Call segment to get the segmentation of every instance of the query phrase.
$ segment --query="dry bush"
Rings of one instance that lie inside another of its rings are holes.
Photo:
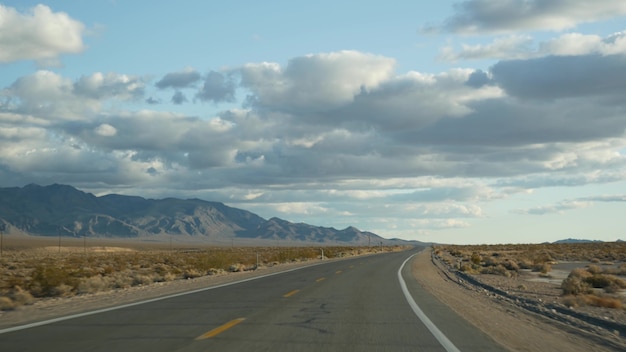
[[[620,299],[612,297],[593,295],[595,294],[588,294],[586,295],[572,295],[563,297],[562,302],[565,305],[569,307],[592,306],[598,307],[618,309],[623,309],[623,303]]]
[[[587,267],[587,271],[592,274],[599,274],[603,271],[601,267],[597,265],[590,265]]]
[[[11,310],[15,308],[15,304],[13,300],[11,298],[4,296],[0,296],[0,310],[4,311],[9,310]]]
[[[561,288],[564,295],[577,295],[584,294],[592,292],[592,290],[590,286],[585,280],[578,276],[572,276],[571,274],[567,278],[562,281]]]
[[[537,264],[532,267],[532,271],[537,272],[539,272],[543,274],[546,274],[552,270],[552,269],[551,265],[547,262],[542,262],[544,263]]]
[[[110,279],[99,275],[91,277],[82,279],[79,283],[77,289],[77,293],[81,294],[88,293],[94,293],[106,290],[111,288],[112,282]]]
[[[584,296],[589,300],[587,304],[598,307],[620,309],[623,307],[623,303],[620,299],[612,297],[599,296],[595,295],[588,295]]]
[[[74,273],[62,267],[53,266],[39,265],[34,270],[32,274],[32,279],[29,286],[29,290],[35,297],[46,297],[63,296],[72,291],[73,287],[77,287],[78,281]]]
[[[470,274],[474,274],[479,273],[480,268],[481,267],[474,264],[466,263],[461,264],[461,265],[459,270],[466,273]]]
[[[617,277],[612,275],[602,274],[596,274],[589,277],[584,280],[595,288],[601,288],[606,290],[604,291],[615,293],[622,289],[626,288],[626,281]]]
[[[24,305],[29,305],[34,303],[35,299],[30,292],[27,291],[18,286],[17,286],[13,288],[12,292],[9,293],[9,297],[13,300],[15,304],[19,306]]]
[[[18,305],[29,304],[36,298],[52,297],[91,293],[173,280],[226,273],[233,264],[237,271],[257,269],[257,259],[260,266],[287,262],[302,261],[319,258],[321,252],[319,247],[267,247],[227,248],[220,247],[200,249],[159,251],[131,251],[92,253],[78,252],[51,252],[47,250],[13,251],[5,252],[0,260],[0,297],[4,297],[2,306],[9,310]],[[380,252],[381,247],[323,247],[326,259],[368,253]],[[391,252],[406,249],[399,246],[383,247],[383,251]]]
[[[506,269],[503,265],[499,264],[495,266],[483,267],[480,271],[481,274],[488,274],[499,275],[507,277],[511,277],[512,275],[510,271]]]
[[[479,253],[475,252],[470,256],[470,261],[474,264],[480,264],[482,261],[482,257]]]

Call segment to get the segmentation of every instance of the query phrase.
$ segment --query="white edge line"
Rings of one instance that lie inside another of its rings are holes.
[[[228,283],[193,290],[150,299],[142,301],[126,304],[75,314],[27,324],[1,329],[0,330],[0,334],[12,332],[31,328],[50,324],[63,321],[97,314],[126,308],[168,299],[215,289],[264,278],[303,269],[309,267],[329,263],[330,261],[326,262],[322,262],[282,271],[259,276],[240,280]]]
[[[443,347],[446,351],[451,352],[461,352],[436,326],[426,315],[417,304],[410,293],[404,280],[401,273],[406,263],[418,253],[412,255],[403,262],[399,269],[397,273],[399,281],[406,299],[409,304],[416,315],[421,320],[431,333],[438,341]]]

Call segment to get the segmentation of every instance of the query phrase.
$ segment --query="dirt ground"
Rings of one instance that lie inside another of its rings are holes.
[[[472,285],[457,277],[443,265],[432,260],[430,251],[426,250],[417,255],[413,263],[414,278],[424,287],[452,309],[511,351],[566,351],[570,352],[603,351],[626,351],[626,339],[612,332],[590,326],[575,326],[567,322],[560,322],[550,317],[551,313],[546,315],[527,311],[518,301],[506,299],[483,288]],[[552,302],[560,294],[553,284],[538,282],[524,281],[525,289],[524,294],[531,296],[539,302]],[[486,284],[523,297],[516,289],[520,282],[513,282],[506,278],[493,275],[480,275]],[[623,315],[623,310],[618,313]]]

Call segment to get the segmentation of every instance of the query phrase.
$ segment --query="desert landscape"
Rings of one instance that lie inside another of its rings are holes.
[[[420,284],[463,317],[512,351],[557,350],[580,351],[620,351],[626,346],[626,312],[624,308],[626,296],[626,243],[578,243],[568,244],[461,246],[457,245],[434,245],[419,253],[413,264],[414,277]],[[144,242],[104,239],[61,239],[61,246],[55,238],[4,236],[0,261],[0,328],[152,298],[284,270],[317,262],[322,258],[330,259],[410,249],[402,246],[372,247],[278,247],[192,246],[188,243]]]
[[[415,260],[416,279],[440,299],[511,350],[529,351],[542,350],[620,351],[626,349],[626,312],[624,308],[626,300],[626,242],[573,243],[465,246],[453,245],[434,245],[428,257]],[[418,276],[417,271],[425,273]]]
[[[260,247],[211,246],[194,243],[143,242],[115,239],[93,239],[53,238],[29,236],[4,236],[0,261],[0,311],[12,311],[47,300],[116,291],[162,283],[214,276],[220,276],[232,273],[249,272],[281,265],[304,263],[314,260],[338,258],[387,251],[402,250],[409,247],[393,246],[353,247],[332,246],[314,247],[310,246]]]

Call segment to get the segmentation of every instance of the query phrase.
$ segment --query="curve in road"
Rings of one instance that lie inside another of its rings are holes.
[[[457,351],[503,351],[504,349],[421,288],[414,279],[407,263],[413,253],[398,252],[334,261],[262,277],[128,305],[36,324],[0,331],[0,350],[5,351],[189,351],[239,351],[243,350],[266,351]],[[430,323],[422,321],[414,311],[416,306]],[[442,342],[441,336],[450,342],[449,346]],[[433,327],[442,335],[437,337]]]

